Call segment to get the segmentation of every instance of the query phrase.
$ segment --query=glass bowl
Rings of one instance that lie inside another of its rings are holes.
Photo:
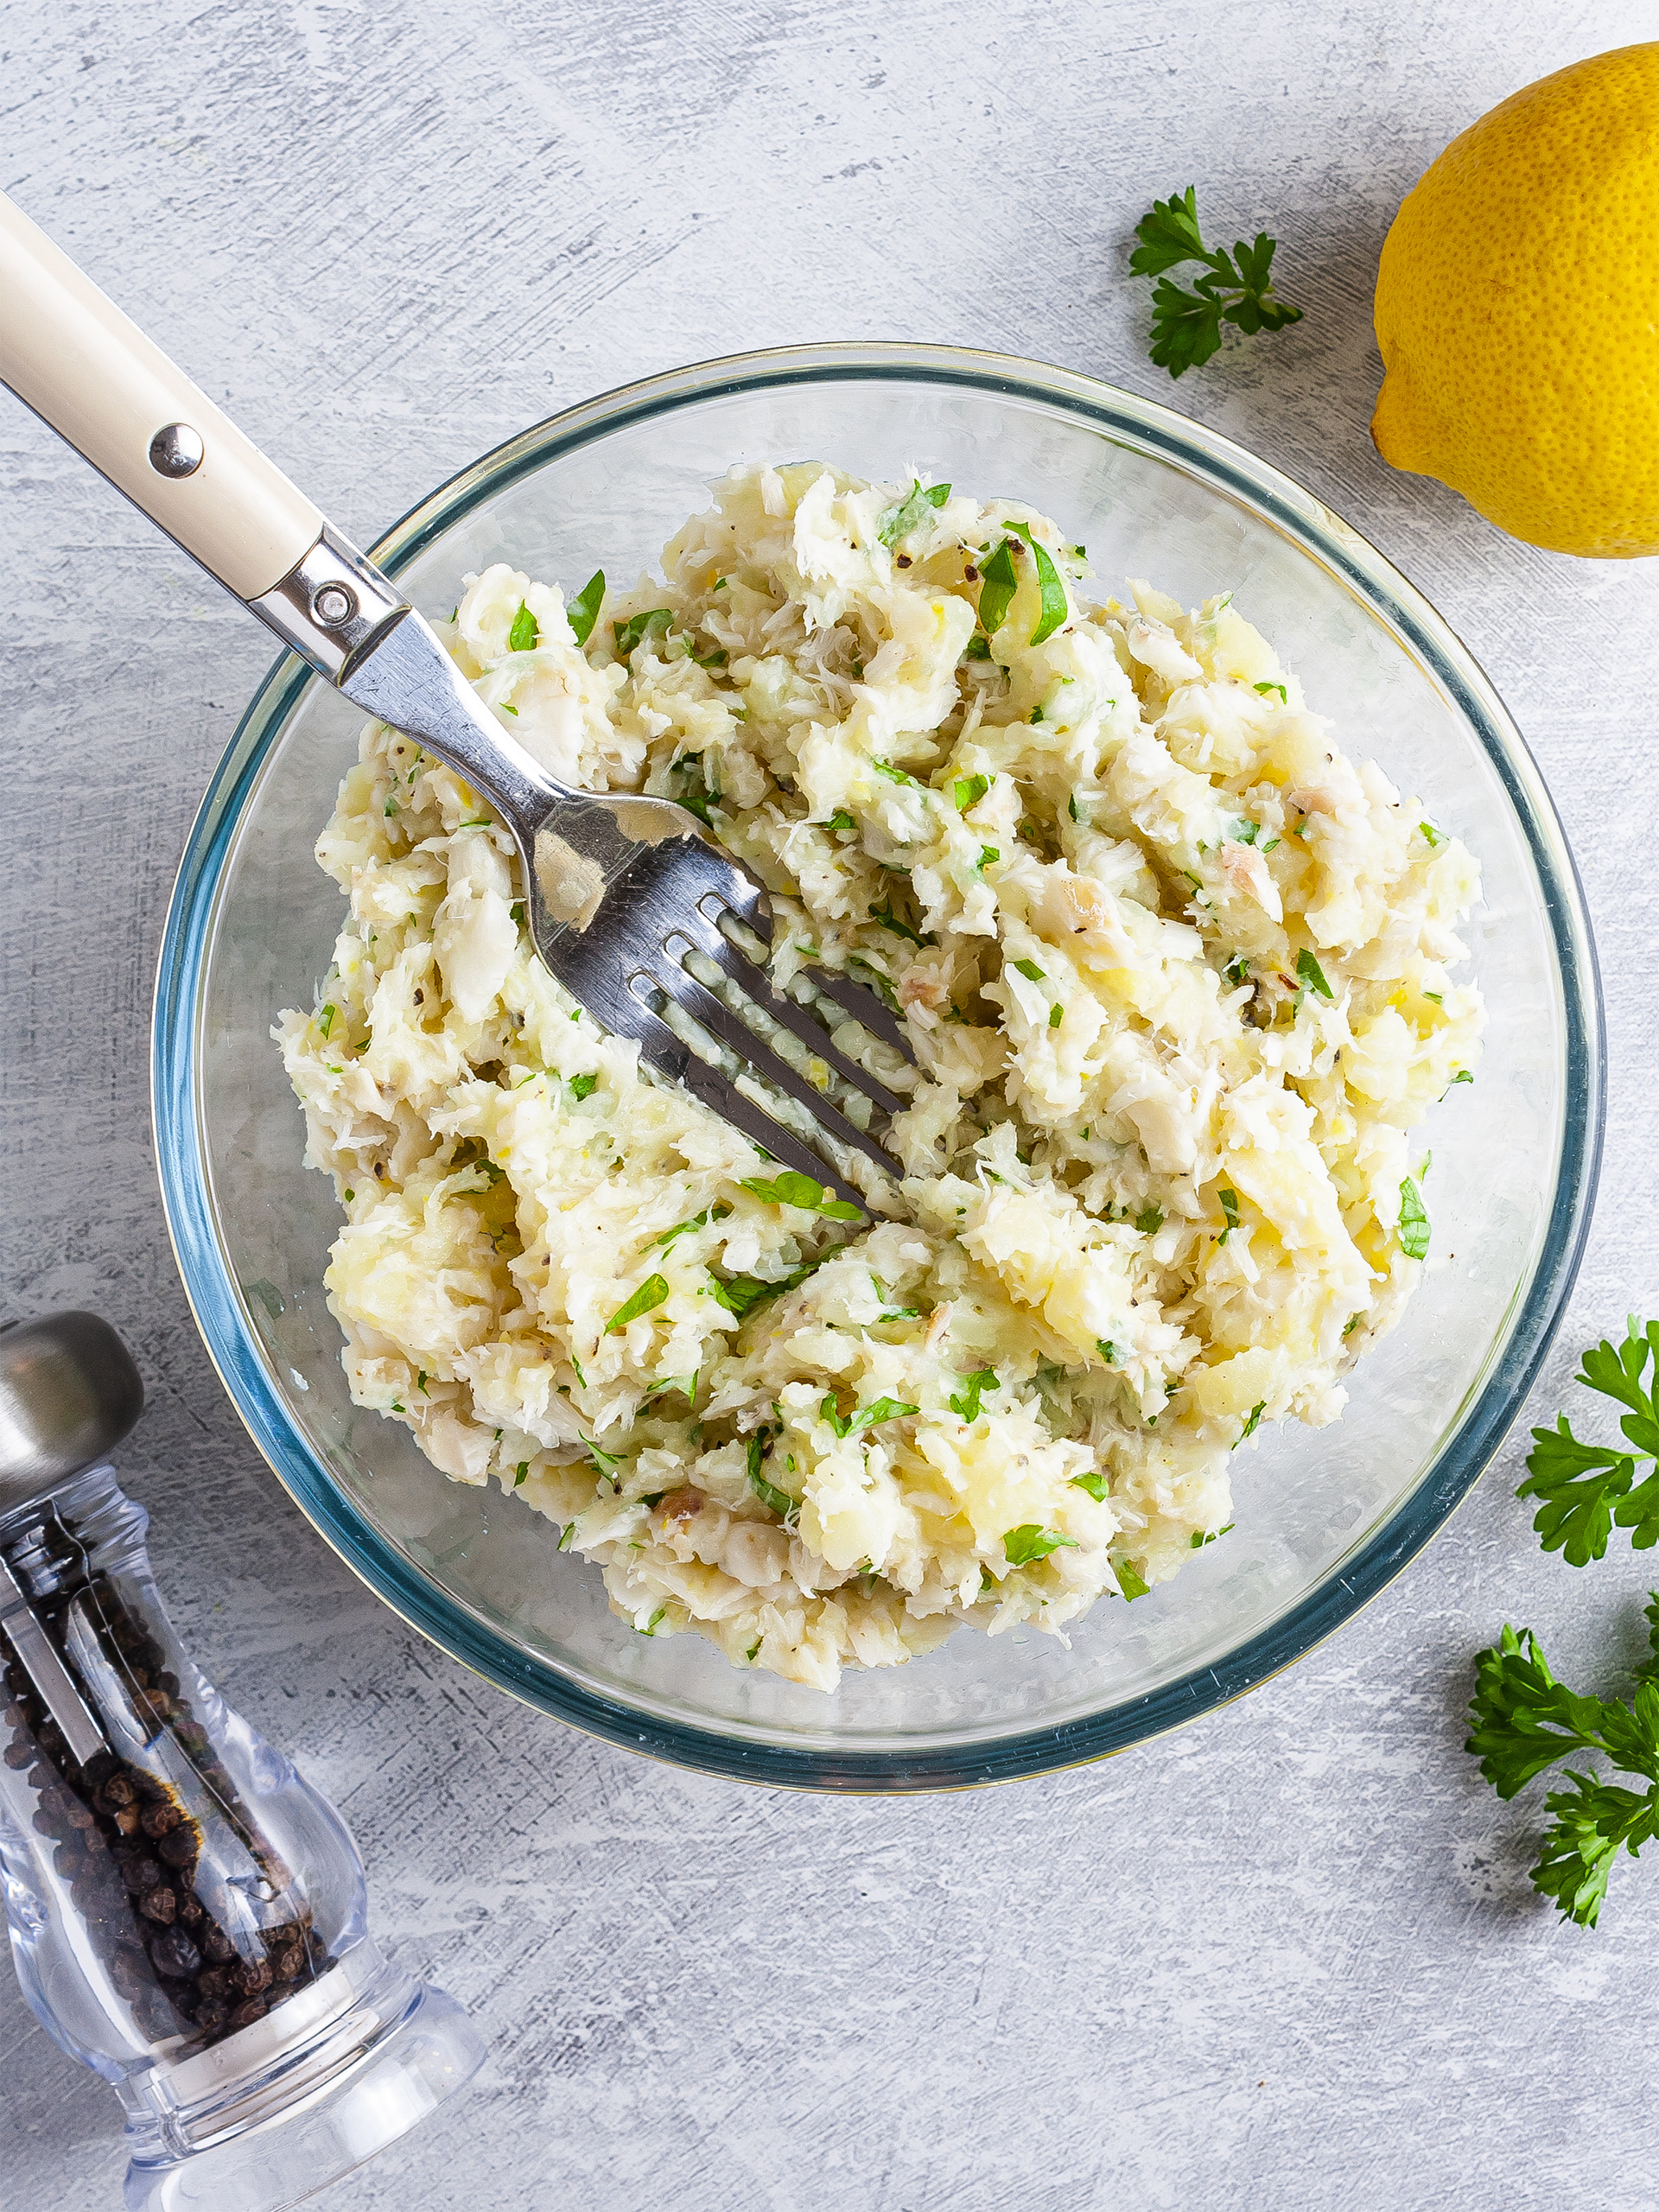
[[[363,719],[290,656],[277,662],[250,705],[193,827],[168,921],[155,1014],[153,1078],[161,1180],[180,1266],[209,1351],[257,1442],[297,1504],[344,1559],[410,1624],[500,1688],[605,1738],[693,1767],[767,1783],[898,1792],[1025,1776],[1116,1751],[1229,1700],[1297,1658],[1368,1601],[1430,1538],[1494,1452],[1519,1407],[1571,1287],[1591,1207],[1601,1131],[1603,1044],[1593,947],[1571,857],[1539,773],[1490,683],[1433,608],[1369,545],[1301,489],[1234,445],[1160,406],[1065,371],[962,350],[869,345],[763,353],[665,374],[582,405],[506,442],[421,503],[374,550],[422,609],[447,613],[463,573],[499,558],[573,590],[598,566],[623,581],[642,569],[731,462],[810,457],[898,482],[912,471],[1036,503],[1087,548],[1102,585],[1140,575],[1189,605],[1226,588],[1302,677],[1310,703],[1479,855],[1485,897],[1467,934],[1491,1015],[1482,1066],[1432,1120],[1433,1255],[1402,1325],[1362,1362],[1339,1426],[1270,1433],[1235,1462],[1236,1529],[1133,1607],[1103,1600],[1065,1643],[1032,1631],[992,1639],[969,1629],[898,1670],[849,1674],[833,1697],[732,1666],[698,1637],[645,1639],[609,1613],[597,1569],[556,1549],[559,1530],[513,1498],[446,1481],[401,1428],[351,1404],[321,1281],[339,1218],[329,1179],[302,1168],[302,1121],[267,1032],[280,1007],[312,1005],[343,911],[312,855]]]

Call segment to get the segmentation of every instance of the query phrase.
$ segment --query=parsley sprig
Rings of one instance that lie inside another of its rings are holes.
[[[1528,1475],[1516,1494],[1541,1501],[1533,1525],[1546,1551],[1561,1550],[1568,1562],[1578,1567],[1604,1556],[1612,1526],[1630,1529],[1633,1548],[1648,1549],[1659,1543],[1659,1320],[1643,1324],[1631,1315],[1623,1343],[1617,1346],[1605,1339],[1585,1353],[1576,1381],[1626,1407],[1619,1427],[1630,1449],[1580,1440],[1563,1414],[1554,1428],[1534,1429],[1534,1449],[1527,1457]],[[1639,1463],[1645,1465],[1644,1480],[1637,1481]]]
[[[1237,240],[1231,254],[1205,248],[1200,233],[1193,186],[1184,194],[1157,203],[1135,227],[1140,244],[1130,257],[1131,273],[1159,278],[1154,292],[1151,359],[1177,378],[1211,358],[1220,347],[1222,321],[1231,323],[1246,335],[1282,328],[1302,318],[1302,310],[1274,294],[1270,271],[1277,242],[1263,232],[1250,245]],[[1190,261],[1205,264],[1190,290],[1163,273]]]
[[[1553,1824],[1547,1831],[1530,1879],[1565,1916],[1582,1926],[1594,1927],[1614,1861],[1623,1849],[1633,1857],[1659,1830],[1659,1593],[1651,1593],[1647,1609],[1651,1657],[1639,1669],[1633,1702],[1577,1694],[1555,1679],[1532,1630],[1504,1627],[1498,1645],[1477,1655],[1477,1689],[1470,1708],[1474,1728],[1465,1747],[1480,1758],[1482,1773],[1506,1801],[1554,1762],[1575,1753],[1599,1755],[1649,1785],[1643,1792],[1631,1790],[1569,1768],[1565,1770],[1571,1789],[1550,1793],[1545,1802]]]

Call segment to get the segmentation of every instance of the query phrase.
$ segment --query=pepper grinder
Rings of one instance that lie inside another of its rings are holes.
[[[128,2212],[281,2212],[374,2154],[464,2085],[482,2061],[483,2044],[457,2003],[385,1958],[366,1935],[363,1865],[340,1816],[223,1699],[189,1660],[160,1604],[144,1546],[148,1515],[122,1494],[107,1459],[142,1411],[142,1381],[117,1332],[92,1313],[67,1313],[0,1330],[0,1656],[6,1701],[0,1717],[0,1869],[14,1961],[28,2002],[55,2042],[113,2085],[126,2112]]]

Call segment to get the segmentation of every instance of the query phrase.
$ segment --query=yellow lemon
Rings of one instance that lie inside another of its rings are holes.
[[[1402,203],[1382,251],[1374,320],[1386,372],[1371,426],[1377,449],[1395,467],[1441,479],[1506,532],[1552,550],[1619,559],[1659,553],[1659,43],[1642,43],[1579,62],[1516,92],[1453,141]]]

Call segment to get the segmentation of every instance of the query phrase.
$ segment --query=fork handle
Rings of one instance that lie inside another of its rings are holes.
[[[296,569],[322,535],[323,518],[315,507],[10,199],[0,194],[0,379],[225,586],[245,602],[258,600]]]

